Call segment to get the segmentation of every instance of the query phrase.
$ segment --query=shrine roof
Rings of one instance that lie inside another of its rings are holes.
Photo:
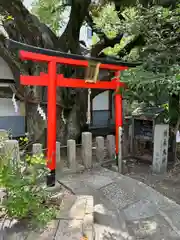
[[[121,60],[116,57],[109,57],[109,56],[106,58],[97,58],[80,55],[72,54],[50,49],[41,48],[23,43],[11,39],[7,39],[6,42],[7,48],[12,49],[22,50],[45,55],[59,57],[67,58],[77,60],[83,60],[92,61],[104,64],[109,64],[121,66],[131,67],[135,67],[142,64],[139,62],[126,62]]]

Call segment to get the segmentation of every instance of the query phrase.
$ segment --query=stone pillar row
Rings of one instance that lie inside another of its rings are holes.
[[[115,152],[115,137],[112,135],[108,135],[105,142],[104,137],[100,136],[96,137],[96,143],[95,152],[96,162],[101,164],[104,160],[105,154],[105,147],[107,150],[109,159],[113,159]],[[88,132],[83,132],[82,135],[82,142],[81,149],[82,159],[82,163],[85,169],[89,169],[93,167],[92,156],[92,133]],[[8,154],[8,157],[14,161],[18,161],[20,158],[20,154],[19,145],[17,140],[13,140],[5,139],[3,149],[3,154]],[[72,170],[74,172],[76,172],[77,164],[78,166],[76,159],[76,141],[71,139],[67,141],[67,150],[68,168]],[[39,143],[34,143],[32,149],[32,154],[37,155],[39,155],[43,153],[43,145]],[[60,148],[61,150],[60,142],[56,142],[56,159],[57,165],[60,163],[61,159]]]
[[[168,155],[168,149],[169,129],[169,125],[165,124],[156,124],[154,131],[154,149],[153,156],[152,169],[154,173],[165,173],[167,169]],[[108,160],[114,160],[115,152],[115,138],[113,135],[109,135],[105,138],[100,136],[96,137],[96,144],[95,151],[96,163],[103,163],[105,156],[105,148],[108,155]],[[0,129],[0,157],[5,154],[12,163],[16,163],[20,158],[20,154],[19,145],[17,140],[8,140],[8,134],[6,130]],[[82,163],[84,168],[88,169],[93,167],[92,154],[92,133],[88,132],[82,132],[82,146],[81,144]],[[71,139],[67,141],[67,148],[68,168],[72,170],[72,172],[77,172],[78,164],[76,160],[76,141]],[[39,154],[43,153],[42,144],[38,143],[33,144],[32,153],[40,155]],[[58,166],[61,161],[60,148],[61,150],[60,142],[56,142],[56,161]]]

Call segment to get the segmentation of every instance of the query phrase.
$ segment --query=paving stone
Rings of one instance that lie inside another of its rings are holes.
[[[134,232],[133,233],[136,237],[136,239],[158,240],[179,240],[180,238],[180,237],[176,232],[172,230],[168,224],[161,215],[156,215],[156,216],[144,219],[133,221],[131,221],[127,222],[127,225],[130,230]]]
[[[131,236],[129,236],[128,232],[124,231],[123,231],[120,229],[115,229],[109,226],[104,226],[96,223],[94,224],[95,230],[95,239],[100,240],[135,240],[135,238]]]
[[[81,188],[82,190],[86,187],[86,180],[81,180],[77,178],[64,177],[60,179],[60,183],[62,183],[67,187],[71,189],[74,193],[79,193],[77,194],[81,193]],[[83,190],[82,192],[84,194]]]
[[[132,185],[133,184],[135,186],[139,185],[141,189],[141,192],[145,193],[149,193],[145,195],[144,198],[148,199],[150,201],[154,202],[154,203],[158,208],[159,209],[163,211],[163,210],[172,209],[172,207],[176,207],[180,212],[180,206],[174,202],[174,201],[170,199],[158,192],[154,189],[143,183],[136,180],[133,183],[134,179],[129,178],[129,182],[130,180]]]
[[[86,208],[86,201],[87,203],[86,197],[82,196],[70,195],[68,195],[64,197],[62,202],[61,204],[60,211],[57,217],[63,219],[81,219],[81,221],[84,217]]]
[[[54,239],[55,240],[79,240],[81,239],[83,235],[82,228],[83,221],[81,220],[75,220],[77,219],[69,221],[67,220],[60,220],[56,235]]]
[[[119,184],[120,189],[128,193],[128,194],[132,194],[134,197],[135,202],[141,199],[149,199],[149,189],[146,189],[145,187],[146,185],[140,182],[125,176],[121,175],[119,176],[121,177],[117,177],[114,181]]]
[[[141,199],[139,196],[139,198],[134,195],[132,190],[130,188],[129,191],[131,190],[132,191],[128,193],[128,192],[122,189],[120,184],[116,182],[113,182],[113,183],[101,189],[101,191],[105,196],[107,198],[116,206],[116,208],[120,210],[121,209]]]
[[[92,187],[98,190],[99,189],[113,182],[113,181],[110,177],[98,175],[94,175],[96,176],[90,176],[87,180],[87,184]]]
[[[123,239],[131,239],[131,235],[128,235],[128,231],[132,233],[135,237],[134,239],[153,240],[176,240],[180,239],[179,232],[178,232],[180,225],[180,207],[176,203],[165,197],[148,186],[138,181],[102,168],[98,168],[98,169],[85,172],[72,177],[71,179],[63,178],[62,182],[70,187],[77,193],[90,193],[94,196],[95,206],[94,210],[95,221],[100,224],[103,230],[101,233],[101,237],[96,238],[99,240],[104,239],[112,240],[116,239],[118,240]],[[159,214],[162,212],[166,213],[168,217],[173,222],[170,225],[164,216]],[[128,230],[122,225],[127,226],[123,218],[124,214],[126,218],[128,226]],[[122,217],[120,225],[118,217]],[[173,228],[173,223],[176,228]],[[104,235],[103,231],[107,233]],[[124,232],[124,235],[120,234]]]
[[[168,210],[164,211],[164,212],[168,218],[172,225],[176,226],[175,227],[179,232],[180,234],[180,213],[179,209],[175,208],[170,209],[172,210]]]
[[[121,175],[119,173],[111,171],[105,168],[101,167],[98,168],[93,170],[92,174],[91,175],[93,174],[94,175],[102,176],[111,178],[112,180],[117,177],[121,177]]]
[[[120,177],[117,177],[115,181],[120,184],[119,185],[120,189],[127,193],[128,195],[132,194],[132,198],[134,199],[134,202],[137,202],[138,200],[145,199],[155,204],[157,208],[163,211],[164,210],[173,208],[171,207],[174,206],[178,206],[180,212],[180,206],[179,206],[173,201],[164,196],[152,188],[143,183],[138,181],[134,179],[132,179],[126,176],[120,175]]]
[[[87,196],[84,197],[86,197],[86,201],[85,214],[93,214],[94,210],[94,200],[93,196],[89,196],[91,195]]]
[[[85,184],[93,187],[97,189],[102,187],[112,182],[115,177],[119,176],[119,174],[114,172],[110,171],[107,169],[100,167],[99,168],[91,170],[88,170],[84,172],[81,174],[62,175],[59,176],[59,181],[64,183],[65,184],[73,190],[76,190],[78,186],[78,184],[81,185],[84,183]]]
[[[82,224],[83,233],[86,234],[84,235],[88,237],[88,240],[93,240],[94,229],[93,231],[93,229],[94,219],[92,214],[85,214],[83,221],[83,226]]]
[[[145,199],[143,199],[131,205],[125,209],[124,210],[125,215],[127,220],[134,220],[146,218],[154,216],[157,214],[158,209],[155,204]]]
[[[155,190],[149,187],[149,186],[145,186],[147,187],[143,189],[145,189],[149,192],[149,196],[148,197],[149,201],[155,202],[154,203],[158,208],[158,209],[162,211],[167,210],[171,210],[172,208],[176,208],[177,211],[180,211],[180,206],[174,202],[174,201],[170,199],[165,196],[164,196]]]
[[[46,228],[38,231],[33,231],[30,233],[29,234],[27,238],[25,239],[28,240],[36,240],[34,239],[43,240],[47,240],[54,239],[58,226],[59,222],[59,220],[53,220],[55,221],[51,221]]]

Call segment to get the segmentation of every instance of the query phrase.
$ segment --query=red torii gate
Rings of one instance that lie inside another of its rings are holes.
[[[122,133],[123,118],[122,113],[122,96],[119,92],[119,88],[121,87],[125,87],[124,83],[120,82],[120,72],[136,65],[132,63],[123,63],[123,62],[111,59],[105,59],[89,58],[82,56],[71,54],[64,53],[57,51],[46,49],[39,48],[25,44],[20,43],[13,40],[7,39],[8,47],[21,49],[19,53],[21,60],[27,60],[39,62],[44,62],[48,63],[48,73],[41,73],[40,76],[28,76],[20,75],[20,83],[23,85],[44,86],[48,86],[48,96],[47,103],[48,101],[47,114],[47,166],[50,170],[50,175],[48,176],[47,183],[48,186],[54,186],[55,182],[56,156],[56,87],[84,88],[93,89],[109,89],[113,90],[118,91],[118,94],[115,95],[115,114],[116,136],[116,159],[118,159],[119,151],[119,129]],[[89,82],[85,79],[85,80],[74,78],[66,78],[61,74],[57,74],[57,64],[64,64],[76,66],[89,67],[89,63],[92,61],[99,65],[98,68],[103,69],[114,71],[115,75],[114,79],[111,81],[96,81],[95,83]]]

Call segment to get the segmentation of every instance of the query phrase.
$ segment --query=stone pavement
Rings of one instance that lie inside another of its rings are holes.
[[[77,195],[73,195],[68,192],[63,192],[58,185],[55,189],[59,198],[62,200],[60,210],[58,215],[56,219],[48,224],[45,229],[38,229],[36,230],[32,229],[28,229],[27,226],[20,223],[15,220],[3,219],[0,223],[0,240],[63,240],[81,240],[83,236],[88,236],[88,240],[93,240],[94,227],[93,224],[94,223],[93,218],[93,196]],[[51,187],[51,191],[53,190]]]
[[[180,240],[180,206],[171,200],[167,198],[148,186],[138,181],[101,167],[80,174],[64,175],[59,178],[59,182],[62,183],[68,187],[76,194],[82,194],[91,195],[94,197],[94,201],[95,239],[98,240],[133,240],[137,239],[150,240]]]

